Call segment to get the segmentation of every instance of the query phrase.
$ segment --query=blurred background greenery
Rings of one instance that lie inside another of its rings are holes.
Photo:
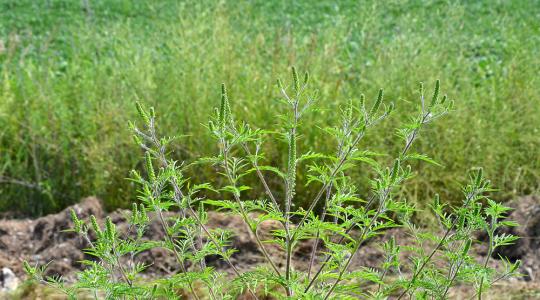
[[[191,159],[199,155],[212,153],[215,147],[203,125],[219,101],[220,82],[228,83],[234,111],[243,119],[259,127],[275,125],[274,113],[279,105],[275,79],[288,76],[291,64],[312,74],[312,88],[319,90],[321,110],[310,115],[304,122],[300,150],[330,150],[333,144],[317,128],[337,122],[340,105],[364,92],[372,100],[381,86],[385,88],[386,99],[396,101],[397,113],[361,145],[367,149],[393,154],[400,146],[394,130],[418,104],[417,82],[423,81],[431,89],[436,79],[441,79],[443,92],[456,101],[456,111],[424,132],[415,149],[437,159],[444,167],[419,164],[416,168],[418,174],[402,193],[422,207],[436,191],[449,201],[460,200],[459,186],[471,167],[482,166],[500,191],[495,196],[500,199],[537,192],[540,180],[540,100],[538,94],[540,83],[540,1],[470,1],[436,0],[349,1],[267,0],[238,1],[34,0],[0,0],[0,210],[9,210],[21,215],[38,215],[58,210],[88,195],[101,196],[109,209],[128,205],[135,197],[134,187],[126,178],[132,168],[141,168],[142,152],[133,144],[127,121],[136,119],[134,102],[139,100],[156,108],[161,133],[166,135],[189,134],[188,138],[175,143],[174,154],[178,159]],[[266,145],[269,162],[283,162],[278,152],[285,147],[277,142]],[[214,170],[208,168],[193,174],[198,180],[214,180]],[[366,180],[359,179],[361,184],[367,191]],[[310,188],[298,194],[310,195]]]

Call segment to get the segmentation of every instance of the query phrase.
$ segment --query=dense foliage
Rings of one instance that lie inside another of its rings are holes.
[[[25,0],[0,1],[0,208],[36,215],[58,210],[88,195],[98,195],[111,208],[128,205],[136,194],[136,186],[124,179],[132,168],[142,171],[144,163],[130,139],[126,123],[137,114],[131,103],[140,101],[161,111],[160,126],[166,133],[178,130],[192,134],[180,144],[174,144],[174,158],[191,160],[208,155],[213,143],[202,126],[218,95],[211,82],[234,82],[230,89],[235,98],[234,112],[262,127],[274,126],[277,94],[272,85],[282,70],[291,65],[312,70],[323,109],[303,117],[304,130],[298,146],[331,151],[333,144],[317,129],[338,122],[338,109],[350,98],[358,98],[361,90],[371,91],[380,86],[393,86],[388,95],[400,109],[365,138],[374,151],[396,152],[403,146],[390,137],[392,130],[416,109],[413,100],[415,81],[441,78],[459,102],[458,112],[436,123],[423,133],[427,138],[418,142],[418,150],[433,153],[443,166],[414,165],[424,176],[414,178],[401,192],[420,207],[427,208],[426,196],[436,190],[447,200],[459,203],[459,183],[466,180],[463,170],[480,164],[503,192],[497,198],[532,192],[538,188],[540,164],[538,131],[540,123],[537,88],[540,84],[540,27],[536,26],[540,10],[540,1],[441,1],[437,0],[419,1],[245,1]],[[286,162],[284,144],[264,144],[265,157],[274,164]],[[212,180],[213,168],[200,167],[196,175],[200,181]],[[296,188],[308,199],[317,196],[301,185]],[[359,181],[360,194],[369,188],[369,180]],[[253,185],[252,197],[261,192],[260,186]],[[298,177],[305,181],[308,175],[299,169]],[[271,188],[279,189],[278,182],[270,181]],[[361,180],[358,172],[350,175]]]
[[[101,299],[186,299],[236,299],[239,294],[248,293],[255,299],[270,296],[276,299],[328,299],[385,298],[445,299],[457,283],[472,285],[478,300],[493,283],[515,274],[520,262],[512,263],[502,258],[505,268],[496,272],[488,263],[496,248],[513,242],[517,237],[497,232],[500,226],[517,226],[512,222],[503,220],[508,208],[488,198],[486,194],[492,190],[490,182],[484,178],[482,169],[471,171],[469,183],[464,186],[461,205],[445,206],[437,195],[430,205],[440,225],[434,230],[421,229],[412,222],[411,217],[416,209],[399,191],[416,175],[411,166],[416,161],[435,163],[430,157],[415,151],[415,142],[430,124],[447,114],[454,104],[440,93],[440,82],[436,82],[433,94],[427,97],[421,84],[417,112],[396,131],[401,150],[378,153],[368,149],[364,140],[366,133],[381,125],[394,111],[393,103],[385,103],[382,89],[374,101],[367,101],[363,96],[340,107],[340,124],[322,128],[328,143],[334,146],[333,152],[318,152],[300,145],[305,127],[304,118],[315,111],[316,95],[308,88],[309,78],[307,73],[301,78],[293,67],[291,83],[288,87],[278,80],[281,104],[276,128],[260,129],[234,117],[225,86],[222,86],[221,104],[206,127],[217,144],[216,154],[189,162],[169,158],[169,147],[176,139],[158,135],[154,107],[149,110],[136,103],[142,124],[131,124],[136,144],[144,150],[146,175],[133,171],[133,179],[138,185],[140,204],[135,204],[129,217],[130,234],[120,235],[110,218],[102,226],[92,217],[82,221],[72,210],[73,230],[86,239],[93,259],[84,262],[85,270],[81,271],[75,284],[64,284],[62,278],[44,277],[42,268],[25,264],[26,271],[36,280],[60,289],[73,299],[85,293]],[[248,272],[240,272],[231,259],[237,250],[231,247],[230,239],[234,232],[206,226],[209,206],[241,217],[266,260],[264,265],[252,266]],[[404,227],[415,238],[412,245],[400,246],[394,237],[384,243],[385,260],[378,268],[351,267],[354,258],[366,241],[394,227]],[[178,272],[162,278],[148,279],[141,275],[147,266],[138,261],[138,254],[154,247],[166,248],[177,260]],[[308,271],[296,269],[293,254],[300,242],[308,240],[313,243]],[[200,182],[185,175],[188,169],[200,169],[204,165],[211,165],[223,182]],[[264,144],[284,142],[286,162],[282,165],[274,165],[267,159]],[[478,242],[473,236],[480,231],[486,232],[488,253],[484,261],[479,262],[471,255],[471,247]],[[368,198],[362,198],[356,181],[350,175],[354,169],[372,170],[364,173],[370,186]],[[148,240],[142,237],[152,217],[157,218],[164,230],[164,236]],[[233,275],[219,272],[205,264],[208,256],[219,256],[229,267]],[[255,178],[263,191],[254,198],[247,196],[249,177]],[[266,251],[267,244],[276,244],[285,254],[283,264]],[[261,236],[260,227],[265,221],[279,224],[268,239]],[[296,191],[301,184],[316,192],[306,208],[300,206],[308,196]],[[270,189],[268,177],[278,178],[283,191]],[[208,200],[201,191],[217,192],[222,198]],[[306,180],[298,180],[297,171],[305,165]],[[320,203],[323,213],[313,213]],[[173,217],[166,217],[167,210],[176,212]],[[402,250],[407,252],[406,259],[401,254]]]

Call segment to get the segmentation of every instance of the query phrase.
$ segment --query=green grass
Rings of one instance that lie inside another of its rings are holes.
[[[539,130],[540,124],[540,101],[537,90],[540,85],[540,30],[536,23],[540,15],[540,1],[317,1],[132,1],[90,0],[90,13],[84,10],[80,0],[62,1],[3,0],[0,4],[0,77],[0,209],[18,211],[24,214],[40,214],[56,210],[92,194],[102,197],[109,208],[124,206],[134,199],[135,188],[126,179],[131,168],[142,168],[142,153],[132,141],[126,121],[135,119],[135,100],[155,107],[165,135],[190,134],[188,138],[176,143],[175,156],[185,159],[210,153],[215,147],[202,124],[219,103],[220,83],[227,82],[234,111],[251,123],[262,127],[276,123],[271,112],[278,108],[275,80],[288,74],[291,65],[311,73],[323,110],[309,116],[303,125],[306,133],[299,142],[299,150],[308,151],[303,145],[312,145],[329,150],[332,143],[313,124],[324,125],[337,121],[336,107],[364,93],[372,100],[380,87],[385,87],[386,98],[396,102],[398,113],[377,132],[369,136],[364,144],[367,149],[399,149],[393,130],[415,106],[418,94],[414,88],[420,80],[431,87],[437,78],[441,79],[443,91],[456,101],[456,111],[424,133],[416,148],[443,163],[443,167],[419,166],[420,175],[403,192],[419,204],[425,203],[426,196],[439,191],[449,202],[459,197],[458,184],[470,166],[483,166],[487,175],[501,191],[496,196],[501,199],[537,191],[540,180]],[[283,161],[276,153],[286,145],[267,145],[270,161]],[[204,180],[213,177],[213,169],[195,173]]]

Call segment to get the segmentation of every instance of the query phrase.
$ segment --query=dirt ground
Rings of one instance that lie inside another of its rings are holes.
[[[62,274],[67,280],[73,280],[75,272],[81,268],[80,261],[86,258],[82,250],[87,246],[83,240],[73,233],[64,231],[72,226],[68,208],[62,212],[36,219],[12,220],[0,220],[0,268],[7,268],[12,271],[19,281],[24,281],[25,275],[21,265],[25,259],[31,264],[41,265],[50,263],[47,271],[49,275]],[[502,254],[512,260],[522,259],[521,273],[525,276],[521,278],[503,282],[494,289],[491,299],[540,299],[540,198],[529,196],[518,199],[510,204],[515,208],[508,217],[520,223],[520,227],[505,230],[521,237],[515,245],[503,248],[492,256],[496,259]],[[232,229],[235,233],[232,246],[240,251],[233,256],[233,263],[244,270],[263,262],[263,258],[250,234],[240,218],[222,213],[210,212],[209,217],[209,226]],[[140,259],[151,266],[145,271],[145,275],[151,277],[178,272],[174,258],[163,249],[154,249],[140,255]],[[383,251],[377,247],[370,247],[369,242],[356,257],[352,265],[372,267],[377,267],[383,258]],[[72,207],[82,219],[94,214],[101,221],[105,214],[98,198],[89,197]],[[294,261],[298,270],[307,268],[312,242],[305,242],[297,248]],[[406,244],[411,238],[402,230],[394,229],[375,239],[385,239],[393,235],[399,244]],[[109,214],[120,230],[126,232],[128,224],[124,221],[128,211],[119,210]],[[157,222],[152,222],[146,235],[155,238],[163,235],[162,229]],[[209,258],[207,264],[223,271],[228,271],[228,266],[219,259]],[[267,251],[274,257],[284,256],[282,251],[275,246],[267,245]],[[451,298],[458,299],[466,299],[467,287],[456,291]],[[473,250],[479,259],[487,254],[485,247],[477,247]],[[0,276],[0,291],[8,288],[7,276]],[[263,224],[262,232],[267,232],[273,228],[272,224]],[[34,296],[25,299],[48,298]],[[477,239],[484,239],[481,234]],[[0,295],[0,299],[8,297]]]

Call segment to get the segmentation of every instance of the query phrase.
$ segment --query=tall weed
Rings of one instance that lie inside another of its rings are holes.
[[[25,269],[33,279],[58,288],[74,299],[82,292],[109,299],[181,299],[185,292],[190,298],[233,299],[246,292],[256,299],[271,296],[278,299],[312,299],[395,298],[445,299],[457,284],[472,285],[478,299],[497,281],[515,275],[520,262],[511,263],[503,258],[503,271],[490,267],[489,260],[497,247],[510,244],[517,239],[513,235],[499,234],[498,227],[518,225],[503,219],[508,208],[488,198],[487,193],[493,191],[481,168],[471,171],[469,182],[463,186],[462,202],[455,206],[446,205],[436,195],[431,205],[440,229],[427,230],[417,227],[411,218],[417,208],[399,192],[416,174],[412,167],[417,162],[437,164],[432,158],[417,151],[415,143],[431,124],[446,115],[453,108],[453,101],[442,95],[439,80],[435,85],[433,94],[426,95],[421,84],[417,111],[395,132],[402,148],[397,151],[375,152],[366,145],[364,138],[394,113],[394,104],[385,101],[382,88],[373,102],[362,97],[350,101],[340,109],[340,122],[332,126],[321,126],[334,150],[319,152],[302,144],[305,117],[317,111],[315,92],[309,88],[310,78],[306,72],[302,77],[293,67],[290,85],[278,80],[277,87],[281,94],[276,127],[267,129],[255,127],[233,113],[226,87],[222,84],[220,104],[206,127],[218,146],[214,154],[191,161],[178,161],[169,157],[169,149],[176,139],[158,134],[155,110],[136,103],[141,123],[131,125],[135,142],[145,153],[145,175],[133,170],[133,180],[138,186],[140,204],[134,204],[128,220],[135,234],[121,236],[109,217],[102,227],[94,217],[82,221],[72,210],[73,229],[87,241],[93,260],[84,261],[85,267],[74,284],[65,284],[61,278],[44,277],[42,268],[25,264]],[[231,247],[230,239],[235,232],[207,226],[209,207],[241,217],[267,262],[242,273],[232,258],[237,250]],[[393,238],[383,244],[370,243],[385,250],[385,260],[378,268],[352,267],[352,262],[366,242],[390,229],[403,226],[414,238],[414,244],[401,245]],[[138,261],[138,254],[156,247],[164,248],[177,260],[178,272],[162,278],[143,279],[142,274],[148,266]],[[313,244],[308,271],[297,270],[293,254],[299,243],[307,240]],[[199,168],[210,164],[222,180],[217,183],[201,182],[188,177],[186,171]],[[480,264],[471,253],[475,232],[487,231],[487,256]],[[272,165],[265,153],[265,143],[283,142],[286,161],[281,165]],[[149,240],[142,237],[150,222],[150,210],[163,228],[164,236]],[[351,174],[353,169],[370,170],[364,173],[369,183],[369,197],[361,198],[361,188]],[[228,265],[232,275],[217,271],[205,263],[208,256],[218,256]],[[268,238],[261,238],[260,225],[270,220],[280,225]],[[264,191],[253,198],[246,192],[254,188],[246,184],[251,176]],[[284,262],[270,255],[266,246],[276,244],[284,254]],[[275,191],[268,183],[271,177],[283,187]],[[219,199],[206,199],[204,191],[219,193]],[[316,193],[302,194],[296,187],[307,186]],[[306,168],[305,180],[299,180],[298,171]],[[165,212],[175,211],[174,217],[167,217]],[[403,259],[400,252],[406,250],[408,259]],[[316,207],[322,207],[322,213],[316,213]]]

